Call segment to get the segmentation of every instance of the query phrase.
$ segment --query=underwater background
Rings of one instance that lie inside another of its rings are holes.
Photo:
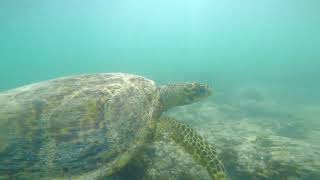
[[[74,74],[105,72],[124,72],[138,74],[154,80],[160,84],[189,81],[197,81],[211,84],[215,91],[214,96],[204,103],[176,109],[172,114],[191,124],[221,150],[234,153],[222,155],[230,174],[234,174],[235,179],[295,179],[320,179],[320,126],[319,120],[320,112],[320,1],[314,0],[270,0],[266,1],[248,0],[228,0],[224,1],[208,0],[135,0],[81,1],[0,0],[0,91],[3,91],[36,82]],[[279,147],[289,147],[285,142],[296,143],[293,149],[284,149],[279,157],[291,154],[289,159],[275,159],[273,149],[276,136]],[[252,155],[252,151],[261,152],[267,149],[271,150],[264,155],[269,157],[268,161],[261,155],[259,160],[249,156],[239,157],[247,153]],[[219,144],[217,137],[225,138],[230,139]],[[230,136],[235,132],[244,132],[233,136],[244,137],[239,139]],[[255,168],[260,166],[263,171],[263,175]],[[269,170],[282,172],[264,172]]]

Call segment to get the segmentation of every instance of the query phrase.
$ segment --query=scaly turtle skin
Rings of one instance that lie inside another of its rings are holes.
[[[168,117],[161,117],[161,113],[172,107],[188,104],[198,101],[210,95],[211,91],[208,86],[196,83],[177,84],[157,87],[154,82],[140,76],[122,73],[104,73],[87,75],[71,76],[34,84],[0,93],[0,179],[65,179],[69,178],[80,179],[95,179],[111,175],[123,168],[145,145],[153,140],[153,134],[157,126],[170,133],[173,139],[190,153],[206,167],[213,179],[225,179],[224,168],[213,147],[204,141],[196,132],[186,125]]]

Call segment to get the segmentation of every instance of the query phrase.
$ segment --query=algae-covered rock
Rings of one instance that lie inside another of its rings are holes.
[[[319,179],[320,175],[320,143],[312,143],[304,139],[304,134],[293,136],[285,136],[280,129],[300,128],[301,120],[293,114],[285,112],[278,113],[278,117],[273,114],[272,117],[266,115],[256,116],[249,116],[248,113],[242,115],[240,107],[229,105],[217,105],[211,102],[201,105],[198,104],[187,107],[182,107],[168,113],[177,118],[184,119],[186,123],[192,125],[199,133],[205,137],[208,142],[214,144],[225,164],[228,174],[228,179],[303,179],[307,180],[312,179]],[[167,138],[163,136],[158,136],[153,146],[157,153],[153,156],[149,156],[150,160],[146,168],[145,179],[181,179],[210,179],[203,168],[195,163],[193,159],[183,152]],[[291,121],[287,117],[293,117]],[[292,133],[298,131],[293,129]],[[307,126],[302,127],[306,130]],[[288,116],[283,115],[288,113]]]

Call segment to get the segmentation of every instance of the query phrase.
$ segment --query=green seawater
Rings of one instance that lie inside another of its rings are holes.
[[[254,158],[250,156],[246,157],[264,168],[264,175],[244,174],[240,165],[234,162],[235,155],[243,152],[225,154],[226,167],[233,179],[279,179],[283,178],[302,179],[320,179],[320,119],[320,1],[314,0],[228,0],[224,1],[210,0],[89,0],[53,0],[0,0],[0,92],[24,85],[68,75],[103,72],[124,72],[138,74],[154,80],[160,84],[190,81],[209,83],[214,89],[214,96],[203,104],[193,105],[184,110],[178,109],[174,114],[206,132],[204,125],[218,118],[222,123],[226,123],[224,127],[233,126],[250,133],[237,134],[243,139],[234,139],[235,144],[242,143],[251,138],[255,145],[255,153],[265,149],[271,149],[267,157]],[[280,139],[275,146],[275,137],[286,138],[286,142],[292,140],[300,151],[284,150],[276,156],[271,152],[274,147],[282,146]],[[232,146],[225,143],[217,147],[227,151]],[[269,169],[281,169],[281,173],[265,173]],[[209,137],[220,136],[207,129]],[[288,165],[273,163],[286,161]],[[292,163],[291,156],[299,157]],[[274,157],[287,157],[284,161]],[[179,112],[191,112],[180,116]],[[313,158],[311,163],[304,163]],[[303,154],[305,148],[308,152]]]

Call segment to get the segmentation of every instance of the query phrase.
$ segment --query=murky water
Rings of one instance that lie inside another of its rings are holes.
[[[318,119],[320,112],[320,50],[320,21],[319,2],[314,0],[255,1],[251,0],[240,1],[228,0],[223,2],[206,0],[189,1],[175,0],[149,1],[145,0],[77,1],[31,1],[1,0],[0,5],[0,90],[4,91],[25,85],[58,77],[78,74],[104,72],[124,72],[138,74],[154,80],[160,84],[190,81],[204,82],[213,86],[214,94],[209,100],[193,105],[171,110],[169,114],[192,126],[212,144],[216,146],[231,179],[319,179],[320,126]],[[161,146],[171,140],[159,138],[144,157],[129,166],[119,174],[119,178],[126,176],[150,179],[181,179],[201,177],[208,178],[205,170],[194,161],[180,161],[189,157],[177,146],[171,145],[161,150]],[[164,157],[167,152],[172,155]],[[161,159],[167,162],[156,161]]]

